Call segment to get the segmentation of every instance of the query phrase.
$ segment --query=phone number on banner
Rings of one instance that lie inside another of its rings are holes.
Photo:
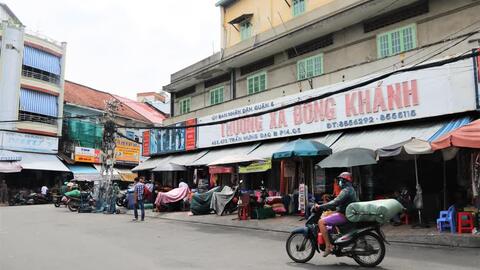
[[[375,124],[386,121],[406,119],[413,118],[417,116],[416,110],[410,110],[408,111],[396,112],[383,114],[373,117],[373,116],[354,119],[342,121],[338,121],[330,122],[326,124],[328,130],[329,129],[343,128]]]

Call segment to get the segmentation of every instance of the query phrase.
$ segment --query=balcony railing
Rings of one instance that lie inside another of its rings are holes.
[[[25,70],[25,66],[22,70],[22,75],[25,77],[31,78],[44,81],[47,82],[57,85],[58,85],[60,81],[58,76],[57,76],[53,74],[43,73],[26,69]]]
[[[24,121],[29,121],[33,122],[42,123],[53,125],[57,125],[57,119],[53,119],[50,117],[38,115],[26,112],[20,112],[19,115],[19,120]]]

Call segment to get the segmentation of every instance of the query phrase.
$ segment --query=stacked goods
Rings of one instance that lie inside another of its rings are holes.
[[[351,222],[372,222],[385,223],[395,216],[403,211],[403,207],[397,200],[393,199],[384,199],[382,200],[378,200],[372,201],[351,203],[346,210],[346,214],[347,219]]]
[[[81,194],[82,193],[78,190],[73,190],[68,192],[67,193],[66,191],[65,196],[79,198]]]

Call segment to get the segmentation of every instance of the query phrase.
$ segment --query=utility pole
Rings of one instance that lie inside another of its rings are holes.
[[[105,101],[105,111],[102,118],[104,129],[102,145],[101,164],[102,165],[101,169],[102,181],[99,187],[99,194],[97,202],[97,211],[103,211],[105,210],[110,213],[114,213],[116,198],[113,189],[112,181],[113,175],[113,169],[115,162],[115,136],[116,132],[115,115],[121,105],[119,101],[115,99]]]

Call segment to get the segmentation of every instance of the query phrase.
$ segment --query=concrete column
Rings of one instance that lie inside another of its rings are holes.
[[[65,74],[66,54],[66,50],[67,44],[66,42],[62,42],[62,47],[61,68],[60,83],[59,85],[60,89],[60,93],[58,99],[58,117],[63,117],[64,97],[64,84],[65,86],[64,79]],[[59,119],[57,122],[57,127],[58,131],[57,132],[57,136],[62,136],[63,119]]]

